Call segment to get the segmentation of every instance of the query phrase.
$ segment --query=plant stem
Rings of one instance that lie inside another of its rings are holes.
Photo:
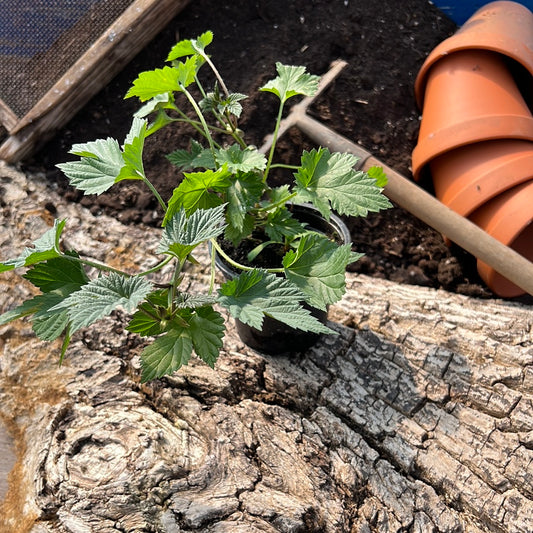
[[[163,260],[153,267],[145,271],[135,274],[135,277],[142,277],[153,273],[159,270],[169,263],[173,258],[172,256],[168,256]]]
[[[219,72],[207,54],[201,53],[202,58],[203,58],[210,67],[213,72],[215,75],[220,85],[226,96],[227,97],[231,96]]]
[[[296,191],[288,196],[274,203],[269,204],[266,206],[260,208],[254,209],[254,212],[258,213],[268,211],[275,208],[288,202],[297,195]]]
[[[101,271],[113,272],[121,275],[127,277],[131,277],[130,274],[105,264],[100,263],[85,259],[64,254],[62,254],[62,257],[71,261],[77,262],[85,265],[91,267],[95,268]]]
[[[227,263],[240,270],[247,271],[256,270],[255,268],[243,265],[235,261],[225,253],[218,243],[217,243],[215,239],[210,239],[211,244]],[[285,271],[281,268],[268,268],[270,269],[264,269],[268,272],[273,273],[282,273]]]
[[[267,165],[263,177],[263,183],[267,183],[268,174],[271,166],[276,145],[280,127],[284,105],[283,100],[280,103],[278,114],[275,125],[275,128],[273,134],[272,142],[270,150]]]
[[[142,179],[142,181],[147,185],[156,198],[159,204],[165,213],[166,213],[167,209],[167,206],[158,192],[151,182],[143,174]]]
[[[276,164],[272,164],[270,168],[272,169],[275,168],[283,168],[288,169],[297,170],[301,167],[297,165],[293,165],[285,164],[278,163]]]
[[[213,155],[214,160],[215,158],[215,147],[209,129],[202,112],[198,105],[189,91],[185,87],[181,86],[182,90],[191,104],[194,110],[199,118],[203,128],[205,136],[209,144],[210,149]]]

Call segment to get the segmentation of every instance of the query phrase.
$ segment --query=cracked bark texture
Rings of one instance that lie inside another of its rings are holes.
[[[0,513],[0,531],[21,533],[150,532],[407,532],[420,533],[497,532],[533,532],[533,310],[527,306],[492,300],[477,300],[427,288],[401,285],[351,274],[344,300],[331,308],[330,318],[339,335],[326,337],[306,353],[293,356],[264,356],[245,347],[230,328],[215,371],[195,360],[172,377],[140,385],[139,355],[143,343],[123,330],[127,319],[119,313],[78,334],[62,367],[57,367],[58,344],[46,345],[35,338],[28,323],[18,322],[0,327],[0,413],[16,443],[17,462],[9,477],[9,490]],[[158,232],[124,225],[103,216],[95,217],[78,205],[66,205],[35,175],[30,179],[6,166],[0,168],[0,183],[3,193],[0,257],[11,257],[52,225],[52,214],[67,219],[64,243],[88,257],[124,266],[132,271],[152,264],[149,252],[157,246]],[[9,272],[0,278],[0,312],[17,305],[31,289]],[[206,275],[196,271],[191,288],[205,289]]]

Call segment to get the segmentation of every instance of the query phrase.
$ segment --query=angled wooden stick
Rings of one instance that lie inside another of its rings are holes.
[[[315,142],[333,151],[350,153],[360,158],[358,164],[358,169],[367,171],[371,166],[381,166],[389,179],[384,191],[388,198],[470,253],[490,266],[513,283],[533,296],[533,264],[524,257],[491,236],[469,220],[450,209],[433,196],[399,173],[384,164],[367,151],[306,114],[307,109],[316,97],[338,74],[347,63],[342,61],[336,61],[322,79],[317,94],[313,97],[307,97],[293,107],[290,113],[282,122],[280,129],[280,136],[294,125]],[[269,134],[260,150],[267,152],[273,137]]]

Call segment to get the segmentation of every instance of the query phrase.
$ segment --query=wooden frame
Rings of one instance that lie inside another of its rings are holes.
[[[135,0],[107,29],[61,78],[48,91],[24,117],[20,118],[0,99],[0,120],[8,132],[9,136],[0,147],[0,158],[11,164],[29,156],[39,148],[81,108],[86,102],[103,88],[121,69],[130,60],[178,13],[188,4],[190,0]]]

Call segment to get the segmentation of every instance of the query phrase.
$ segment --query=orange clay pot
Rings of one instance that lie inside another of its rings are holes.
[[[496,140],[473,144],[455,149],[431,161],[430,166],[435,194],[440,201],[462,216],[467,216],[486,202],[501,193],[521,183],[533,179],[533,142],[517,140]]]
[[[482,228],[493,237],[505,244],[533,262],[533,179],[504,192],[483,205],[470,215],[470,220]],[[524,294],[523,290],[502,276],[479,259],[477,265],[479,274],[493,292],[502,297],[514,297]]]
[[[495,1],[487,4],[474,13],[453,36],[443,41],[428,55],[419,72],[415,84],[415,93],[419,109],[423,108],[425,88],[429,71],[433,65],[444,57],[461,50],[476,49],[497,52],[521,64],[529,73],[533,74],[533,13],[526,7],[516,2],[506,1]]]
[[[462,50],[442,58],[433,65],[427,77],[423,110],[418,143],[412,154],[412,164],[415,180],[419,179],[424,168],[431,160],[455,148],[478,142],[499,139],[516,139],[533,140],[533,117],[502,57],[498,54],[481,50]]]

